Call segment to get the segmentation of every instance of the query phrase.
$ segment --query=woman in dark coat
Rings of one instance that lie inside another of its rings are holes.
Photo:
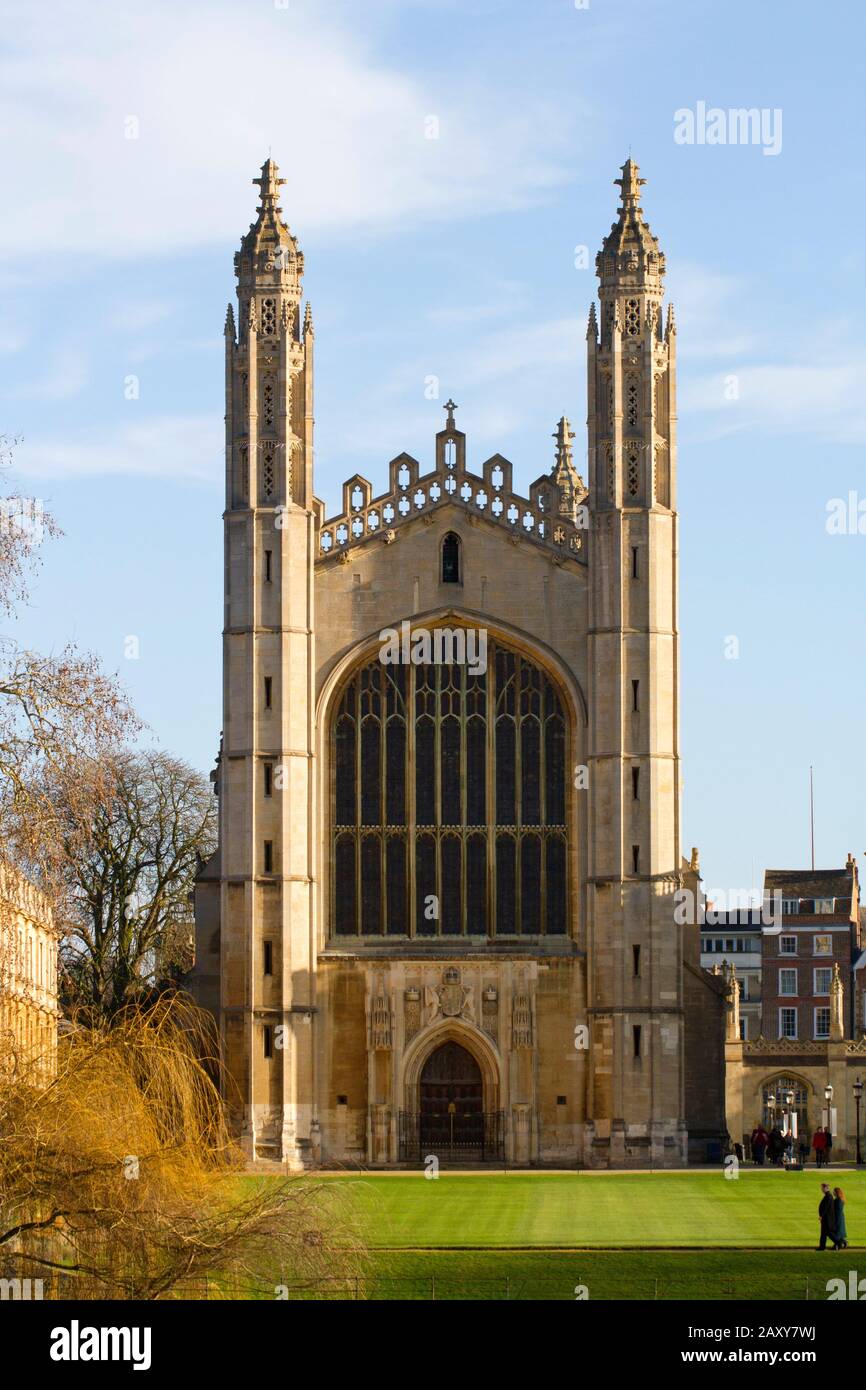
[[[843,1190],[838,1186],[833,1189],[834,1199],[833,1230],[832,1235],[835,1249],[845,1248],[848,1246],[845,1213],[845,1198]]]

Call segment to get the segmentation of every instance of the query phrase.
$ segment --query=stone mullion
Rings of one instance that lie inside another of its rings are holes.
[[[417,716],[415,682],[416,667],[410,663],[407,668],[406,695],[407,704],[406,717],[405,766],[404,771],[406,790],[406,818],[408,891],[408,903],[409,919],[407,924],[409,937],[414,939],[416,935],[416,910],[417,904],[416,881],[416,844],[417,836],[416,813],[416,780],[415,776],[416,720]]]
[[[540,819],[541,823],[539,839],[540,845],[540,935],[546,935],[547,921],[547,841],[550,833],[547,809],[547,778],[546,774],[547,736],[547,728],[550,716],[545,714],[547,686],[546,680],[542,682],[540,698],[539,738]]]
[[[435,863],[435,887],[437,902],[437,929],[435,936],[442,938],[442,874],[441,853],[443,814],[442,799],[441,752],[441,723],[442,719],[441,700],[441,667],[434,665],[430,666],[434,674],[434,829]]]
[[[468,819],[468,788],[469,776],[467,742],[468,712],[467,668],[464,664],[458,668],[460,672],[460,713],[459,718],[460,740],[460,779],[461,783],[460,796],[461,821],[460,834],[461,858],[460,876],[461,884],[461,908],[460,935],[466,937],[468,930],[467,891]]]
[[[362,889],[362,825],[361,802],[363,726],[361,716],[362,701],[361,692],[361,675],[359,671],[356,682],[355,699],[355,755],[356,761],[355,794],[356,799],[354,837],[355,843],[355,917],[356,935],[361,936],[363,926],[361,893]]]
[[[523,714],[523,659],[519,657],[515,660],[514,717],[514,793],[515,903],[514,917],[515,934],[522,935],[522,740]]]
[[[487,751],[485,771],[487,820],[488,935],[492,937],[497,935],[496,860],[496,793],[495,782],[496,760],[496,727],[498,712],[498,692],[496,650],[494,646],[493,660],[488,662],[488,685],[485,710],[486,717]]]
[[[379,790],[379,819],[380,897],[379,928],[381,937],[387,936],[387,881],[386,872],[387,816],[386,765],[389,726],[390,722],[387,715],[387,698],[386,693],[389,678],[384,668],[380,663],[380,677],[382,684],[380,691],[380,729],[379,768],[380,785]]]

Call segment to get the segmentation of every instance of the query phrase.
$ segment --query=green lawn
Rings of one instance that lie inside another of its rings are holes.
[[[422,1174],[329,1174],[324,1178],[347,1222],[370,1251],[357,1279],[323,1281],[308,1289],[290,1288],[291,1298],[390,1300],[575,1300],[577,1285],[585,1286],[590,1300],[824,1300],[827,1280],[857,1269],[865,1278],[866,1172],[830,1171],[828,1181],[845,1189],[850,1252],[813,1252],[818,1236],[817,1207],[823,1174],[744,1169],[736,1180],[725,1179],[722,1170],[646,1174],[536,1173],[442,1174],[432,1181]],[[266,1289],[250,1296],[271,1297]]]
[[[691,1301],[758,1300],[811,1301],[827,1299],[826,1280],[834,1276],[846,1278],[851,1264],[844,1253],[820,1255],[801,1252],[709,1251],[667,1252],[645,1251],[595,1251],[586,1253],[493,1251],[435,1251],[413,1252],[378,1251],[373,1255],[366,1277],[322,1284],[309,1296],[322,1299],[477,1301],[574,1301],[580,1285],[590,1300],[682,1300]]]
[[[428,1248],[518,1248],[601,1249],[608,1247],[811,1248],[817,1242],[817,1206],[820,1194],[817,1173],[742,1170],[738,1179],[728,1180],[719,1172],[632,1174],[574,1174],[454,1175],[443,1173],[433,1181],[422,1176],[345,1175],[335,1178],[358,1216],[363,1236],[368,1246],[410,1250]],[[866,1228],[860,1214],[866,1207],[866,1172],[838,1172],[830,1181],[846,1190],[849,1240],[855,1246]]]

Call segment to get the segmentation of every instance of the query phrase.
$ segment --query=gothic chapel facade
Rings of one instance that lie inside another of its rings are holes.
[[[450,400],[429,469],[407,453],[392,459],[383,491],[358,474],[345,482],[340,515],[328,517],[313,488],[314,329],[309,304],[302,308],[303,256],[280,211],[276,165],[268,159],[261,172],[259,213],[235,258],[239,313],[226,315],[226,437],[224,727],[217,772],[220,848],[198,876],[196,993],[219,1019],[232,1119],[248,1157],[304,1166],[420,1164],[430,1154],[460,1162],[605,1166],[681,1166],[700,1134],[718,1133],[723,1001],[718,983],[698,970],[697,929],[676,924],[674,892],[697,882],[696,863],[681,860],[678,695],[675,319],[663,310],[664,257],[643,216],[637,165],[623,165],[619,214],[597,258],[600,314],[592,306],[587,330],[589,479],[576,472],[569,421],[559,420],[552,467],[518,495],[510,462],[497,454],[472,469]]]

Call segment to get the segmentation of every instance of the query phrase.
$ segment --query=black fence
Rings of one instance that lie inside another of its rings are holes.
[[[459,1117],[447,1114],[425,1114],[400,1111],[398,1119],[399,1149],[399,1161],[423,1163],[431,1154],[441,1161],[476,1163],[505,1161],[505,1134],[504,1111],[489,1112]]]

